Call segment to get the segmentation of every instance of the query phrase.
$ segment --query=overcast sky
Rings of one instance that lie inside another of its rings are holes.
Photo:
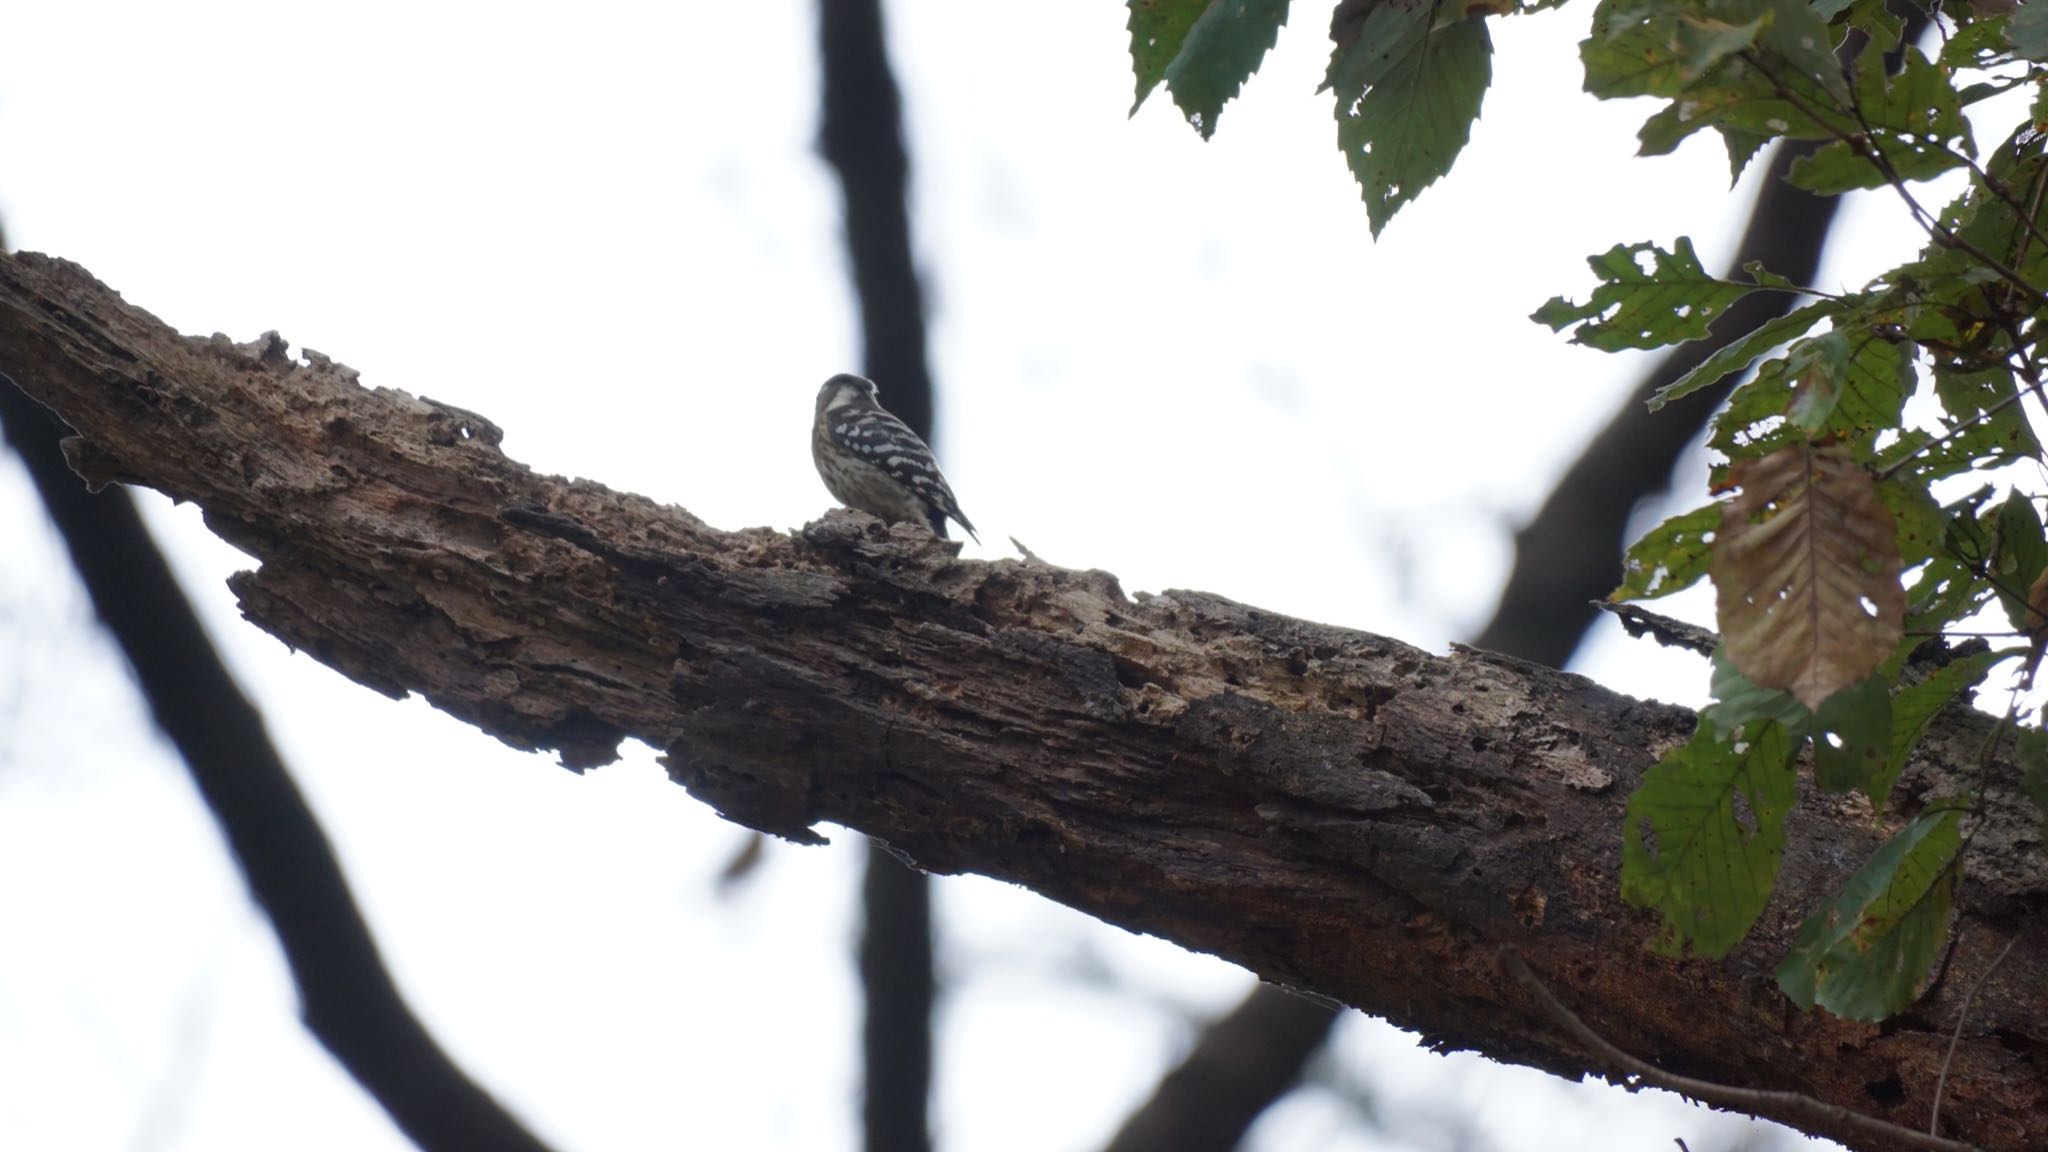
[[[1616,401],[1641,362],[1577,349],[1524,318],[1549,295],[1590,288],[1584,257],[1614,243],[1692,235],[1710,268],[1724,263],[1748,200],[1708,137],[1656,161],[1631,158],[1644,106],[1598,105],[1580,92],[1575,50],[1591,5],[1495,24],[1495,84],[1458,168],[1373,241],[1317,86],[1327,51],[1322,14],[1309,5],[1205,145],[1160,94],[1133,119],[1122,4],[1076,0],[1001,6],[908,0],[888,12],[911,134],[917,251],[931,302],[941,458],[992,559],[1013,535],[1052,562],[1115,571],[1128,591],[1189,587],[1442,650],[1488,617],[1516,527]],[[68,257],[184,332],[249,339],[270,328],[361,370],[364,383],[421,392],[489,416],[518,460],[679,504],[720,527],[796,527],[829,506],[805,447],[818,382],[859,364],[831,177],[814,153],[817,70],[809,0],[585,6],[67,2],[12,10],[0,87],[0,216],[15,247]],[[423,705],[371,695],[241,622],[222,581],[248,561],[153,495],[148,517],[320,814],[403,989],[454,1055],[561,1150],[854,1148],[857,998],[849,962],[860,838],[835,829],[828,849],[777,848],[741,891],[721,899],[712,880],[744,836],[665,780],[646,747],[584,777],[502,747]],[[11,457],[0,465],[0,1148],[380,1149],[406,1143],[300,1028],[278,952],[174,758],[150,726]],[[991,880],[951,878],[938,886],[943,977],[936,1131],[946,1152],[1094,1148],[1249,977],[1229,964],[1114,930]],[[1507,1151],[1728,1147],[1742,1123],[1676,1103],[1418,1051],[1400,1032],[1353,1014],[1320,1089],[1297,1094],[1261,1123],[1258,1149],[1441,1148],[1465,1134]],[[1705,694],[1703,664],[1607,636],[1580,669],[1620,690],[1696,704]],[[1877,203],[1820,284],[1856,284],[1918,242]],[[1368,1136],[1345,1092],[1372,1095],[1404,1139]],[[1683,505],[1704,499],[1696,460]]]

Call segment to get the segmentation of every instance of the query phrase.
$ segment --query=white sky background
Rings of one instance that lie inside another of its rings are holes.
[[[1583,258],[1614,243],[1692,233],[1708,266],[1722,266],[1747,203],[1710,138],[1654,162],[1631,158],[1643,107],[1599,105],[1580,93],[1576,52],[1591,6],[1495,24],[1495,84],[1459,167],[1372,243],[1319,84],[1327,5],[1309,4],[1205,146],[1161,93],[1132,121],[1123,5],[1100,0],[998,6],[907,0],[888,12],[911,134],[917,240],[932,311],[941,459],[994,557],[1012,534],[1052,561],[1116,571],[1129,591],[1188,586],[1441,649],[1488,617],[1511,537],[1641,365],[1568,345],[1524,317],[1550,294],[1589,289]],[[829,504],[806,455],[816,385],[858,361],[833,181],[813,152],[817,82],[812,3],[539,6],[158,4],[76,1],[13,8],[0,90],[0,217],[14,246],[69,257],[180,330],[249,339],[272,327],[389,385],[475,409],[500,424],[515,458],[680,504],[721,527],[801,525]],[[711,881],[744,836],[666,781],[646,748],[583,778],[500,746],[413,700],[393,705],[241,623],[222,579],[245,562],[183,510],[149,496],[150,518],[323,820],[401,986],[453,1055],[561,1149],[851,1149],[856,1142],[855,835],[824,849],[778,848],[740,894],[720,900]],[[401,1149],[404,1140],[298,1026],[288,976],[182,772],[124,680],[15,462],[0,469],[0,1149]],[[1237,968],[1113,930],[986,879],[942,881],[938,1139],[947,1152],[1097,1147],[1194,1033],[1249,986]],[[1330,1078],[1377,1095],[1407,1142],[1367,1135],[1335,1090],[1300,1092],[1260,1126],[1259,1149],[1438,1148],[1470,1134],[1506,1151],[1731,1145],[1742,1125],[1673,1103],[1420,1052],[1392,1028],[1353,1015]],[[1697,702],[1704,666],[1609,638],[1581,669],[1626,692]],[[1918,242],[1877,202],[1831,282],[1854,283]]]

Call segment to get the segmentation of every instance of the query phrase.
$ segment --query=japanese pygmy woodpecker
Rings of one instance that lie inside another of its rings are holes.
[[[946,519],[957,521],[979,543],[972,524],[964,515],[928,446],[916,433],[877,402],[875,383],[858,376],[843,373],[826,380],[818,395],[812,438],[813,460],[826,487],[842,504],[874,515],[891,524],[908,521],[924,525],[941,538],[947,537]]]

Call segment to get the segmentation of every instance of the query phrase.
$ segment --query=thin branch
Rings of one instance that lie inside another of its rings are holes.
[[[2002,261],[1950,229],[1920,204],[1883,151],[1874,141],[1873,131],[1859,109],[1853,105],[1848,111],[1856,118],[1862,130],[1860,136],[1837,127],[1822,111],[1782,81],[1755,53],[1744,51],[1740,56],[1769,81],[1779,95],[1833,135],[1843,144],[1872,162],[1904,202],[1915,220],[1936,243],[1968,253],[2009,283],[2030,296],[2038,307],[2048,305],[2048,295]]]
[[[1562,1003],[1509,945],[1499,949],[1499,959],[1509,972],[1565,1029],[1604,1060],[1649,1083],[1716,1106],[1749,1113],[1763,1113],[1800,1118],[1806,1123],[1853,1131],[1859,1135],[1904,1148],[1929,1149],[1935,1152],[1983,1152],[1977,1145],[1923,1133],[1798,1093],[1743,1088],[1674,1074],[1635,1057],[1606,1040]]]
[[[2018,943],[2019,936],[2015,933],[1994,960],[1970,987],[1958,1012],[1957,1018],[1937,1080],[1928,1131],[1930,1135],[1938,1137],[1941,1107],[1948,1075],[1964,1026],[1977,995]]]

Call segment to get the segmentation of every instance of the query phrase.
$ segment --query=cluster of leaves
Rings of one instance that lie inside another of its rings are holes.
[[[1719,132],[1737,174],[1762,145],[1780,137],[1820,142],[1787,177],[1817,194],[1887,187],[1929,240],[1919,256],[1851,294],[1822,294],[1752,267],[1746,282],[1708,276],[1689,246],[1622,245],[1590,261],[1601,284],[1583,304],[1554,298],[1534,317],[1598,349],[1653,348],[1703,336],[1715,317],[1750,292],[1787,292],[1809,301],[1724,348],[1654,398],[1654,407],[1748,371],[1712,427],[1713,487],[1724,499],[1668,521],[1631,548],[1617,600],[1662,597],[1712,577],[1721,631],[1710,705],[1693,739],[1653,767],[1627,805],[1623,894],[1663,915],[1665,948],[1720,956],[1746,936],[1772,891],[1803,757],[1822,792],[1863,791],[1879,811],[1931,716],[2006,660],[2039,664],[2048,591],[2048,549],[2037,501],[1995,480],[2008,465],[2043,457],[2020,402],[2042,394],[2040,325],[2048,315],[2048,156],[2040,129],[2048,118],[2048,24],[2025,9],[1949,25],[1934,53],[1902,42],[1903,21],[1875,0],[1603,0],[1582,50],[1588,89],[1601,96],[1654,96],[1667,101],[1639,131],[1644,153],[1664,152],[1703,127]],[[1806,919],[1777,975],[1789,997],[1848,1018],[1877,1019],[1899,1011],[1918,994],[1945,939],[1975,795],[1953,795],[1923,807]],[[1963,108],[2018,87],[2035,93],[2024,121],[1981,162]],[[2013,645],[1958,653],[1941,641],[1976,619],[2003,615]],[[1921,206],[1912,185],[1953,168],[1967,172],[1967,190],[1938,213]],[[2048,737],[2019,732],[2023,760],[2048,764]],[[1940,416],[1909,423],[1907,401],[1925,390]]]
[[[2048,543],[2038,502],[2000,479],[2043,454],[2021,405],[2029,394],[2044,405],[2042,331],[2048,306],[2048,3],[1927,13],[1941,40],[1930,50],[1903,41],[1908,24],[1886,0],[1599,0],[1581,55],[1589,93],[1663,101],[1638,132],[1644,155],[1666,153],[1703,128],[1720,135],[1735,176],[1772,140],[1813,141],[1787,178],[1818,195],[1887,187],[1928,240],[1920,255],[1853,293],[1820,293],[1753,266],[1740,281],[1708,275],[1689,242],[1623,244],[1589,261],[1600,284],[1582,304],[1554,298],[1534,318],[1598,349],[1652,349],[1706,336],[1715,319],[1751,292],[1790,293],[1799,305],[1719,351],[1660,393],[1652,406],[1746,375],[1712,426],[1714,503],[1667,521],[1631,549],[1618,599],[1655,599],[1713,578],[1723,639],[1714,659],[1713,697],[1693,738],[1650,770],[1626,808],[1623,894],[1663,916],[1665,949],[1720,956],[1744,938],[1772,894],[1803,762],[1823,792],[1862,791],[1879,812],[1930,718],[2009,659],[2030,679],[2048,643]],[[1334,93],[1340,146],[1362,188],[1373,231],[1453,165],[1490,79],[1489,19],[1549,6],[1558,0],[1342,0],[1333,11],[1326,88]],[[1958,795],[1923,805],[1804,923],[1778,975],[1793,1000],[1861,1020],[1897,1013],[1919,992],[1945,937],[1976,796]],[[1161,82],[1203,137],[1272,45],[1287,14],[1286,0],[1128,0],[1139,104]],[[1981,156],[1964,109],[2013,90],[2034,94],[2030,111],[2001,143]],[[2048,812],[2048,735],[2011,726],[2028,791]],[[1938,212],[1919,203],[1915,183],[1955,169],[1967,175],[1967,190]],[[2012,644],[1950,648],[1944,641],[1981,618],[2004,618]]]

